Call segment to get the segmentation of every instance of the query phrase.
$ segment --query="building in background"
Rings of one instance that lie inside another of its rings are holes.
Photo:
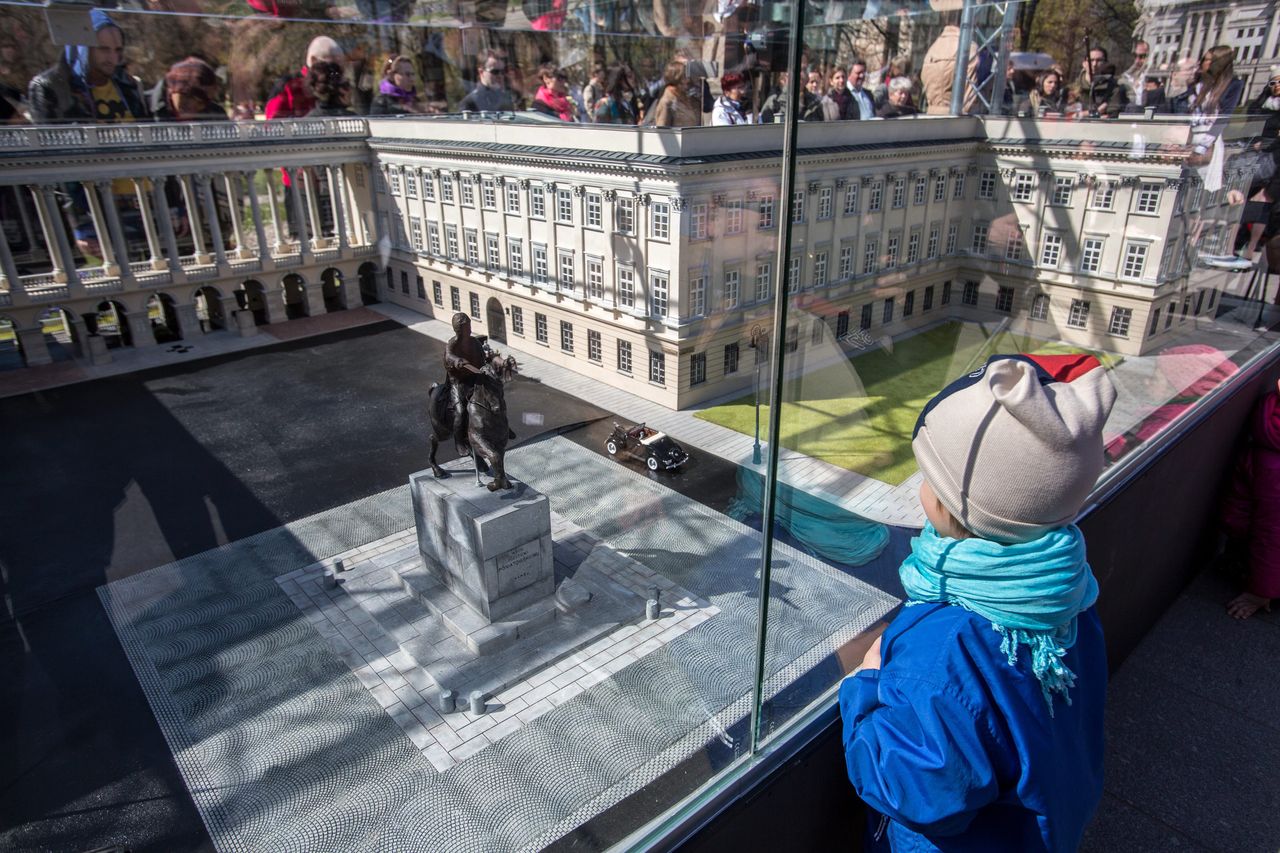
[[[1210,47],[1222,44],[1230,45],[1235,51],[1235,74],[1246,81],[1245,99],[1257,96],[1271,75],[1270,68],[1280,63],[1280,6],[1266,0],[1249,0],[1237,3],[1217,2],[1213,0],[1139,0],[1140,20],[1134,38],[1146,39],[1151,49],[1150,73],[1166,80],[1179,59],[1186,57],[1197,59]]]

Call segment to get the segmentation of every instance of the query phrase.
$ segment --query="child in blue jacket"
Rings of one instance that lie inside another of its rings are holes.
[[[1107,666],[1101,626],[1093,605],[1098,594],[1080,530],[1072,523],[1104,467],[1102,428],[1117,394],[1105,371],[1092,356],[994,356],[982,368],[952,383],[924,407],[915,429],[912,446],[924,479],[919,495],[928,521],[899,572],[909,601],[838,692],[848,777],[871,810],[869,826],[876,847],[895,850],[1075,851],[1102,794],[1103,718]]]

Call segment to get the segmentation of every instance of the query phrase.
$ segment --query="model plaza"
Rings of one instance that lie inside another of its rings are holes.
[[[1181,176],[1186,125],[1153,122],[1090,124],[1087,145],[1075,123],[948,117],[940,120],[801,126],[791,258],[777,267],[781,126],[655,130],[573,126],[540,146],[540,126],[501,121],[350,119],[256,125],[5,130],[12,163],[0,176],[31,200],[32,256],[4,258],[6,307],[29,365],[61,346],[88,358],[111,358],[82,318],[113,309],[136,347],[155,346],[158,315],[183,339],[255,334],[260,326],[383,301],[441,321],[460,311],[502,349],[673,412],[751,390],[757,359],[766,359],[778,279],[792,296],[784,351],[797,371],[821,367],[833,341],[891,341],[948,321],[1014,326],[1041,339],[1140,358],[1216,312],[1226,275],[1195,269],[1186,236],[1198,228],[1202,245],[1227,239],[1226,188],[1211,195]],[[496,495],[476,486],[468,464],[376,495],[105,585],[98,592],[214,844],[227,849],[535,850],[565,839],[682,768],[700,780],[744,754],[754,692],[780,722],[824,695],[840,651],[900,603],[873,576],[777,541],[768,603],[785,615],[772,626],[760,685],[755,668],[760,532],[561,436],[513,448],[506,461],[517,489]],[[90,211],[113,248],[100,266],[79,269],[47,191],[72,163],[95,204]],[[177,174],[196,217],[181,240],[155,209],[163,177]],[[112,184],[128,176],[148,226],[131,242],[117,220]],[[872,562],[890,537],[880,518],[860,529]],[[46,334],[46,321],[57,316],[70,338]],[[1229,170],[1229,187],[1249,180]]]

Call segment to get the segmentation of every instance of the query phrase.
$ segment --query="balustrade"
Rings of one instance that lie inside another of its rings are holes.
[[[342,163],[367,161],[367,123],[359,118],[268,122],[0,127],[0,148],[7,158],[0,170],[0,191],[11,194],[3,208],[9,240],[0,240],[0,308],[65,308],[70,316],[93,312],[107,295],[129,306],[145,305],[148,297],[127,295],[193,283],[210,284],[229,295],[246,277],[376,254],[376,238],[364,224],[373,217],[359,206],[370,203],[353,190]],[[330,146],[320,153],[318,140],[347,142],[336,159]],[[13,311],[21,328],[33,323],[23,312]],[[134,334],[143,339],[145,313]],[[170,292],[181,304],[191,296]],[[287,173],[292,181],[286,188],[280,177]],[[59,165],[62,156],[75,164]]]
[[[354,191],[343,163],[368,163],[365,119],[324,119],[295,122],[238,122],[51,127],[0,127],[0,148],[9,164],[0,176],[7,240],[0,240],[0,305],[14,325],[27,365],[48,364],[49,358],[40,319],[45,311],[60,310],[80,347],[91,333],[80,317],[95,314],[103,300],[115,300],[136,346],[154,342],[146,307],[153,292],[171,300],[183,335],[200,333],[192,303],[197,286],[218,288],[226,318],[239,308],[234,294],[247,278],[260,277],[270,290],[279,285],[268,277],[278,270],[297,270],[308,283],[307,311],[323,310],[318,271],[306,273],[305,266],[375,256],[377,237],[366,224],[377,217],[361,205],[372,205],[372,197]],[[267,295],[265,320],[284,320],[284,308]]]

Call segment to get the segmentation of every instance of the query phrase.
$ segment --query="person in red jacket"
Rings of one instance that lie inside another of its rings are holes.
[[[1277,387],[1261,400],[1252,417],[1249,444],[1238,459],[1230,491],[1224,505],[1223,520],[1228,537],[1247,542],[1248,562],[1245,590],[1226,604],[1228,614],[1237,619],[1247,619],[1259,609],[1270,610],[1271,599],[1280,598],[1280,380]]]
[[[318,63],[334,63],[345,68],[345,55],[336,41],[326,36],[313,38],[308,47],[304,64],[299,74],[286,77],[279,81],[266,103],[264,113],[267,120],[279,118],[298,118],[307,116],[315,106],[315,99],[306,81],[307,70]]]

